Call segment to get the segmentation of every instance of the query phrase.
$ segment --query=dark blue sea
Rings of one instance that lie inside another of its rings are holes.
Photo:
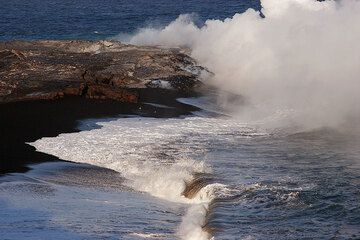
[[[329,128],[319,128],[306,131],[287,131],[283,129],[268,129],[257,123],[241,121],[226,114],[213,95],[200,98],[177,99],[183,103],[193,105],[203,109],[190,115],[179,118],[159,119],[134,116],[120,117],[116,119],[83,119],[79,124],[80,132],[63,134],[56,137],[46,137],[29,144],[38,150],[68,161],[50,162],[29,166],[33,169],[25,173],[14,173],[0,177],[0,239],[170,239],[201,240],[218,239],[229,240],[346,239],[360,239],[360,136],[352,131],[344,132]],[[181,14],[196,13],[196,24],[200,26],[208,19],[224,19],[245,11],[249,8],[260,10],[260,1],[242,0],[184,0],[180,1],[160,0],[72,0],[0,0],[0,40],[4,41],[16,39],[108,39],[121,34],[132,34],[142,27],[167,25]],[[182,195],[191,182],[194,194],[187,198]],[[167,109],[172,107],[147,102],[154,107]]]
[[[29,1],[17,0],[8,1],[0,0],[0,40],[25,39],[29,40],[38,39],[102,39],[112,37],[120,33],[131,33],[142,27],[150,25],[160,26],[165,25],[177,18],[180,14],[189,13],[195,13],[198,17],[199,25],[208,19],[222,19],[233,16],[236,12],[242,12],[249,8],[260,9],[260,2],[256,0],[229,0],[225,1],[219,0],[187,0],[181,1],[159,0],[154,1],[144,0],[105,0],[101,1],[93,0],[31,0]]]

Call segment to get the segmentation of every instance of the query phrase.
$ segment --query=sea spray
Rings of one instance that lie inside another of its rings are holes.
[[[214,84],[218,87],[244,96],[248,102],[247,106],[240,105],[235,107],[237,115],[244,121],[260,121],[268,124],[268,127],[299,127],[305,130],[320,127],[346,127],[354,128],[360,117],[360,95],[358,91],[360,87],[360,44],[360,29],[357,25],[360,21],[360,2],[353,0],[340,1],[292,0],[261,0],[261,12],[250,9],[245,12],[224,20],[207,20],[203,26],[199,27],[191,20],[191,15],[182,15],[164,28],[142,28],[128,42],[134,44],[173,46],[191,47],[191,55],[203,66],[213,72],[214,76],[206,76],[208,83]]]

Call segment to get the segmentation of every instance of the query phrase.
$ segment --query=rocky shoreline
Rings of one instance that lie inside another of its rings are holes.
[[[61,133],[79,131],[77,127],[80,119],[95,118],[117,117],[121,114],[134,114],[142,116],[161,117],[175,117],[188,114],[199,109],[177,102],[175,98],[193,96],[198,94],[196,89],[201,86],[199,75],[202,70],[182,49],[164,49],[153,47],[141,47],[126,45],[113,41],[80,41],[22,41],[0,42],[0,174],[27,171],[27,164],[47,161],[60,160],[53,156],[37,152],[26,143],[47,136],[55,136]],[[164,109],[161,105],[170,106]]]
[[[109,99],[124,102],[139,103],[139,89],[156,89],[161,88],[185,93],[193,90],[195,86],[201,84],[198,77],[202,69],[187,55],[183,49],[163,49],[155,47],[145,47],[126,45],[116,41],[53,41],[20,41],[0,42],[0,103],[8,102],[47,99],[57,99],[66,96],[81,96],[93,99]]]

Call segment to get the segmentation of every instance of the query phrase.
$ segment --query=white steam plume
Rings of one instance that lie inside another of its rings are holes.
[[[244,95],[252,105],[246,109],[240,106],[236,109],[242,117],[246,116],[252,119],[273,119],[278,118],[295,125],[310,128],[325,126],[339,126],[349,119],[358,119],[360,112],[360,2],[355,0],[318,2],[314,0],[262,0],[262,12],[266,18],[261,17],[260,12],[250,9],[243,13],[224,20],[207,20],[204,26],[198,28],[193,22],[190,15],[182,15],[166,27],[159,29],[150,28],[140,29],[138,33],[131,37],[129,42],[133,44],[173,46],[185,46],[191,48],[193,57],[202,65],[208,68],[215,75],[209,80],[220,88]]]

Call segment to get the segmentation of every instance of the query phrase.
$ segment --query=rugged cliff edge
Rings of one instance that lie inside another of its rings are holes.
[[[186,93],[192,90],[200,82],[196,79],[202,69],[180,49],[162,49],[154,47],[143,47],[128,45],[115,41],[77,41],[22,41],[0,42],[0,102],[8,102],[45,99],[55,99],[70,95],[82,96],[94,99],[110,99],[125,102],[135,103],[139,101],[139,93],[141,89],[147,89],[162,88]]]

